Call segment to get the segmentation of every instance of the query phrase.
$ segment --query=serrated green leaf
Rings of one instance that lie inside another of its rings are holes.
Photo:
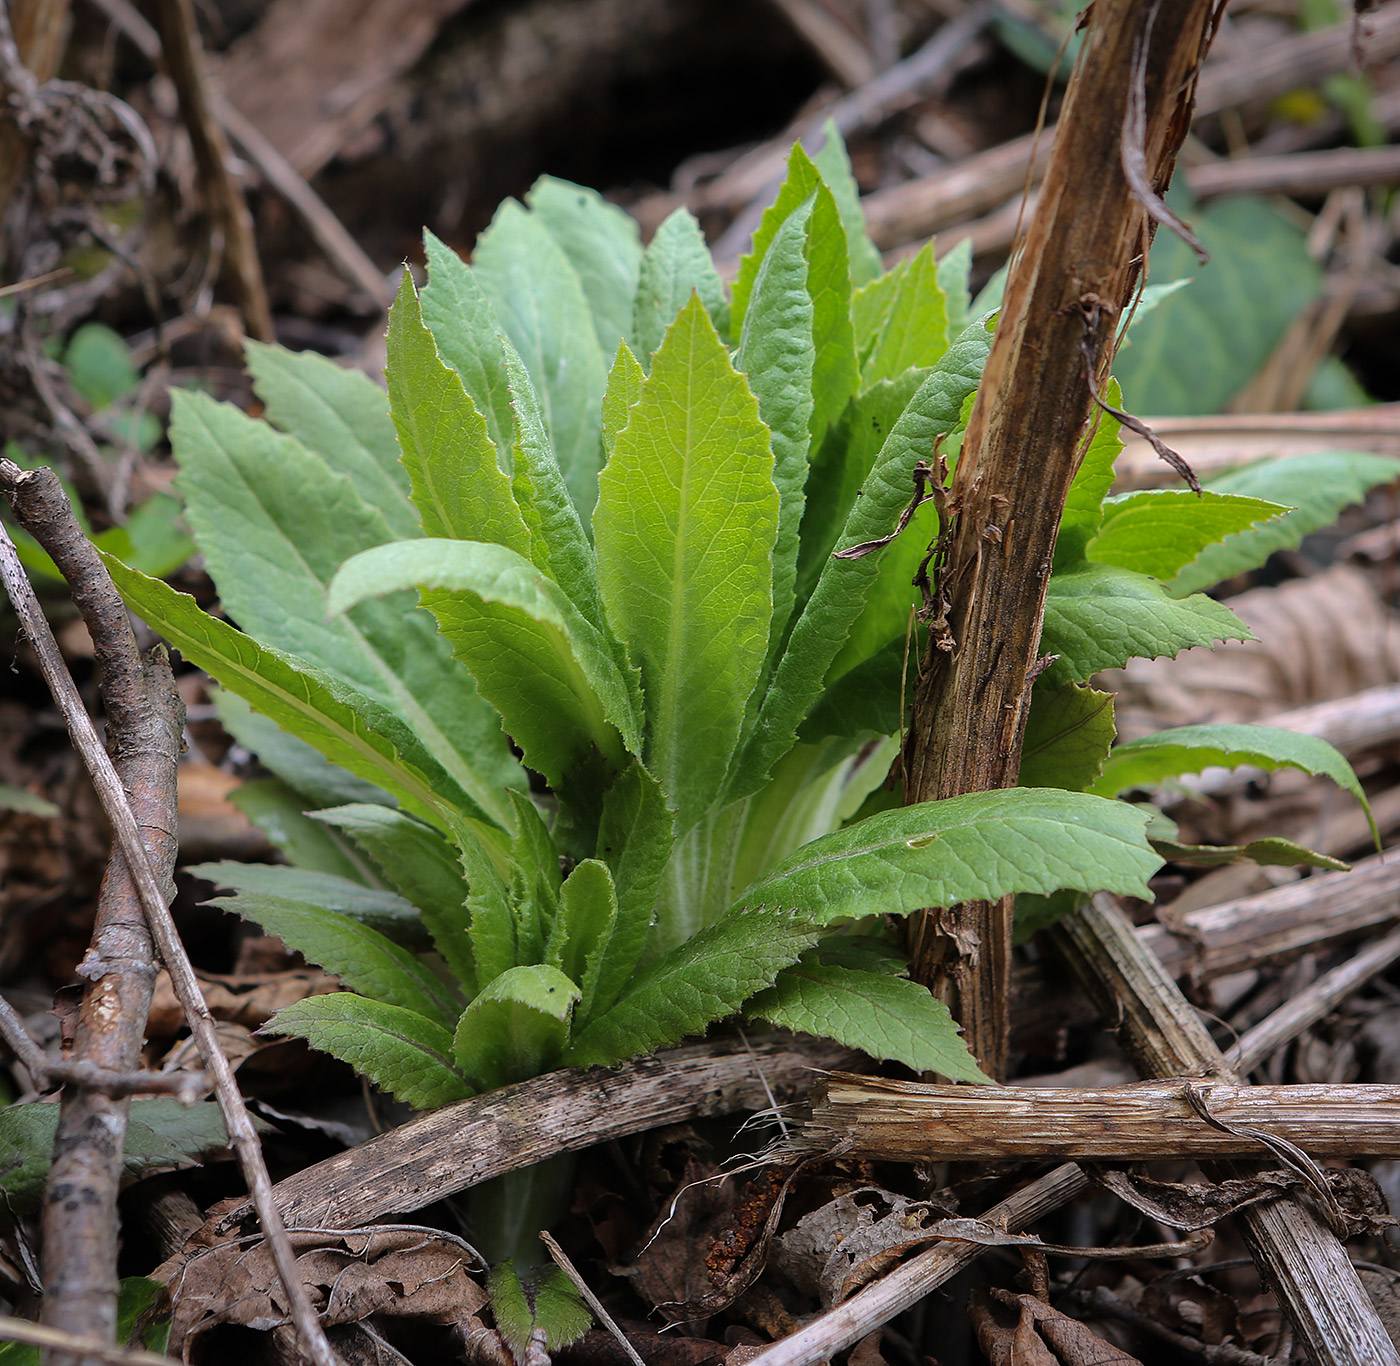
[[[604,619],[597,583],[596,560],[587,533],[570,496],[544,426],[537,394],[522,361],[508,339],[502,338],[517,430],[514,452],[513,493],[530,533],[530,559],[543,573],[564,588],[587,620],[601,627]]]
[[[1092,790],[1116,737],[1113,695],[1073,683],[1041,683],[1035,687],[1025,731],[1018,782],[1021,787],[1045,787],[1079,791]]]
[[[906,975],[909,968],[909,958],[887,939],[877,937],[875,933],[838,932],[826,935],[802,956],[799,963],[813,962],[894,977]]]
[[[132,1100],[122,1166],[131,1179],[149,1171],[173,1169],[195,1164],[205,1155],[227,1147],[228,1139],[218,1104],[210,1100],[189,1105],[172,1098],[139,1098]],[[0,1226],[6,1226],[39,1208],[48,1175],[60,1110],[56,1104],[30,1103],[0,1107]],[[269,1125],[254,1116],[254,1126],[264,1132]]]
[[[256,756],[262,765],[308,799],[308,806],[331,806],[355,803],[393,805],[394,798],[380,786],[365,781],[330,761],[304,741],[287,732],[266,716],[254,711],[244,699],[236,693],[220,688],[212,691],[212,701],[222,726],[238,743]]]
[[[676,209],[661,223],[643,255],[634,310],[634,352],[645,370],[649,370],[653,353],[660,347],[666,332],[693,293],[697,295],[718,331],[730,313],[724,297],[723,283],[713,263],[703,235],[693,215],[684,207]]]
[[[1281,517],[1290,510],[1270,501],[1209,492],[1198,495],[1188,490],[1147,490],[1105,500],[1100,528],[1085,550],[1086,559],[1147,573],[1166,583],[1208,548],[1250,527]]]
[[[311,351],[291,352],[282,347],[249,340],[244,343],[246,363],[268,421],[323,457],[331,468],[350,477],[363,498],[382,513],[396,539],[421,535],[418,516],[410,501],[408,475],[402,464],[386,391],[367,376]]]
[[[551,932],[545,960],[581,986],[577,1015],[580,1024],[586,1023],[597,997],[597,985],[617,918],[617,900],[612,876],[606,864],[590,858],[576,865],[560,889],[558,914]]]
[[[738,765],[729,796],[738,798],[759,789],[775,762],[792,746],[800,724],[820,696],[830,667],[844,643],[880,573],[880,550],[857,559],[826,558],[816,586],[795,625]],[[863,483],[864,495],[856,499],[838,541],[847,547],[890,535],[915,491],[913,465],[931,454],[937,437],[956,428],[963,399],[975,389],[989,348],[990,336],[980,324],[969,328],[927,377],[894,426]]]
[[[1039,652],[1059,656],[1045,675],[1053,679],[1081,681],[1102,670],[1121,667],[1131,657],[1173,656],[1183,649],[1227,639],[1252,640],[1250,629],[1228,608],[1200,594],[1181,599],[1172,598],[1161,583],[1147,575],[1110,565],[1081,562],[1051,576]]]
[[[805,962],[781,972],[774,987],[750,1000],[745,1014],[769,1021],[778,1027],[827,1038],[880,1059],[900,1062],[916,1070],[934,1072],[958,1081],[987,1082],[991,1081],[971,1056],[946,1005],[931,994],[926,986],[905,979],[816,962]]]
[[[474,989],[519,963],[516,940],[517,924],[506,883],[509,871],[505,854],[493,845],[490,831],[475,822],[457,820],[452,822],[452,832],[469,889],[467,904],[472,959],[476,972]]]
[[[605,452],[610,459],[617,434],[625,427],[630,419],[631,410],[640,396],[645,373],[640,362],[625,344],[619,344],[609,376],[602,407],[602,433]]]
[[[882,381],[848,401],[826,433],[820,448],[815,448],[808,483],[798,574],[798,598],[802,603],[808,598],[845,523],[862,495],[861,486],[890,433],[927,377],[913,370],[892,381]]]
[[[635,752],[642,746],[635,699],[615,661],[609,643],[588,623],[562,590],[525,559],[504,547],[475,542],[427,539],[386,545],[350,558],[335,577],[327,599],[332,613],[343,612],[369,597],[416,585],[458,658],[472,671],[484,696],[496,706],[528,763],[557,787],[575,765],[587,759],[594,748],[615,767],[623,766],[623,745]]]
[[[425,229],[424,244],[429,266],[429,281],[421,294],[422,317],[433,333],[440,356],[456,370],[495,442],[502,468],[510,468],[515,432],[500,321],[475,275],[458,254]]]
[[[232,888],[241,893],[302,902],[319,906],[367,926],[392,941],[416,952],[431,947],[416,907],[393,892],[323,872],[285,866],[227,861],[189,865],[184,871],[224,888]]]
[[[944,293],[949,337],[956,336],[970,319],[971,299],[969,283],[972,263],[972,237],[964,237],[939,258],[937,266],[937,283]]]
[[[384,788],[414,813],[435,822],[443,819],[442,801],[464,812],[486,814],[438,763],[435,756],[398,716],[353,687],[258,642],[224,622],[201,611],[192,598],[105,557],[104,561],[128,607],[170,642],[186,658],[294,736],[306,741],[333,763]]]
[[[312,871],[318,871],[366,885],[377,885],[377,878],[372,868],[346,839],[308,816],[306,798],[280,779],[268,777],[245,781],[229,794],[228,800],[280,851],[290,865]]]
[[[815,194],[789,217],[776,234],[753,285],[753,305],[746,314],[736,365],[748,378],[758,403],[759,416],[770,430],[774,465],[773,479],[779,494],[778,531],[773,553],[772,586],[772,618],[767,656],[770,660],[781,642],[794,604],[800,528],[808,473],[809,426],[813,405],[813,304],[808,289],[807,237],[815,206]]]
[[[642,250],[637,224],[627,213],[603,199],[596,191],[545,175],[536,181],[526,197],[527,206],[540,218],[576,270],[591,311],[600,348],[605,356],[612,354],[620,341],[632,341],[633,307],[640,270]]]
[[[823,126],[823,146],[811,158],[834,197],[847,238],[852,282],[859,286],[876,277],[883,268],[880,253],[868,236],[863,212],[860,206],[860,190],[854,178],[844,142],[834,120],[829,118]]]
[[[324,907],[261,893],[240,891],[231,896],[215,897],[209,904],[261,926],[268,933],[280,937],[287,946],[340,979],[353,990],[374,999],[416,1013],[450,1030],[462,1005],[439,978],[413,956],[386,937],[351,918]]]
[[[340,1059],[380,1088],[416,1110],[435,1109],[470,1095],[473,1090],[451,1064],[452,1035],[449,1029],[412,1011],[347,992],[307,998],[282,1009],[261,1029],[264,1034],[296,1036],[305,1039],[312,1047]]]
[[[800,143],[794,145],[789,155],[786,176],[775,200],[764,212],[753,234],[750,252],[742,257],[732,285],[730,312],[731,326],[742,334],[751,294],[761,266],[772,243],[781,227],[824,183],[820,173]]]
[[[772,984],[777,972],[793,962],[821,933],[810,918],[792,910],[762,909],[733,912],[676,947],[635,978],[611,1008],[601,1012],[573,1039],[562,1061],[569,1066],[614,1065],[636,1055],[674,1043],[686,1035],[701,1032],[712,1022],[736,1011],[752,994]]]
[[[1184,844],[1174,840],[1151,838],[1153,846],[1168,862],[1186,862],[1201,866],[1212,867],[1230,863],[1253,862],[1262,866],[1312,866],[1334,871],[1350,871],[1350,865],[1344,861],[1310,849],[1281,837],[1265,837],[1243,845],[1229,846]]]
[[[1290,767],[1315,776],[1326,776],[1356,798],[1370,818],[1369,802],[1350,764],[1334,746],[1319,737],[1268,726],[1216,724],[1179,727],[1161,731],[1117,746],[1104,764],[1104,772],[1092,790],[1108,797],[1133,789],[1154,787],[1171,778],[1198,773],[1211,766],[1236,767],[1249,766],[1271,771]],[[1372,833],[1379,847],[1379,837],[1372,821]]]
[[[1151,253],[1149,278],[1159,282],[1194,277],[1195,285],[1166,299],[1131,332],[1131,345],[1120,352],[1114,365],[1130,412],[1166,415],[1218,413],[1256,375],[1296,316],[1320,292],[1324,274],[1308,253],[1304,231],[1266,199],[1238,196],[1206,208],[1186,207],[1183,211],[1212,259],[1201,268],[1190,247],[1173,233],[1159,233]]]
[[[908,369],[932,367],[948,348],[950,338],[946,302],[939,281],[932,240],[913,257],[902,259],[894,269],[870,282],[854,295],[852,305],[857,353],[860,359],[862,388],[885,379],[894,379]]]
[[[561,873],[558,850],[539,810],[527,795],[512,794],[517,816],[517,833],[511,842],[509,894],[516,920],[517,962],[525,964],[544,962],[546,941],[557,916]]]
[[[418,909],[439,953],[468,994],[475,989],[476,973],[468,934],[470,917],[465,907],[469,890],[460,865],[458,851],[436,830],[398,812],[376,805],[350,804],[312,813],[313,819],[346,833],[378,866],[403,897]]]
[[[758,405],[698,301],[691,301],[665,336],[626,428],[618,434],[611,459],[601,477],[595,532],[602,595],[612,628],[641,666],[647,713],[646,762],[679,812],[680,828],[695,823],[725,782],[748,700],[763,666],[772,611],[772,555],[779,514],[768,432],[758,417]]]
[[[1120,424],[1101,410],[1094,415],[1094,427],[1083,457],[1069,488],[1056,542],[1053,565],[1054,572],[1083,559],[1086,547],[1098,530],[1102,520],[1104,499],[1113,483],[1115,462],[1123,448]],[[1115,380],[1110,380],[1105,391],[1105,402],[1121,409],[1122,399]]]
[[[618,903],[617,919],[598,973],[591,1010],[594,1014],[611,1006],[631,977],[643,953],[656,909],[658,892],[675,843],[675,818],[658,783],[639,761],[633,760],[604,797],[599,827],[596,856],[611,869]]]
[[[412,499],[422,519],[421,534],[432,537],[501,543],[524,557],[531,557],[531,536],[513,496],[511,482],[500,466],[497,447],[457,373],[445,364],[423,319],[411,276],[405,271],[397,299],[390,311],[386,371],[393,419],[403,453],[403,464],[412,482]]]
[[[231,407],[195,394],[176,393],[171,429],[189,519],[226,612],[261,643],[286,651],[338,677],[397,713],[483,812],[498,822],[508,821],[502,790],[524,782],[491,710],[434,629],[432,618],[412,610],[410,597],[364,605],[353,614],[327,620],[324,591],[341,563],[356,552],[392,539],[385,518],[360,499],[349,479],[332,471],[321,457]]]
[[[512,968],[489,982],[462,1014],[454,1038],[454,1057],[459,1070],[483,1090],[538,1076],[553,1065],[566,1041],[571,1013],[580,996],[579,986],[555,967],[539,964]]]
[[[838,656],[826,685],[797,732],[801,742],[812,743],[830,736],[893,735],[901,728],[901,700],[906,712],[911,704],[922,647],[915,631],[906,637],[891,640],[868,658],[837,677],[836,670],[843,664],[843,656]]]
[[[739,906],[793,906],[821,924],[868,914],[907,914],[924,907],[947,906],[970,900],[994,900],[1015,892],[1049,893],[1064,888],[1148,897],[1146,881],[1162,863],[1145,841],[1146,816],[1131,806],[1080,793],[1020,788],[973,794],[881,812],[807,844],[747,888],[738,901]]]
[[[1212,492],[1234,496],[1262,498],[1294,508],[1286,515],[1206,548],[1168,584],[1173,597],[1207,588],[1234,575],[1258,567],[1275,551],[1298,547],[1304,536],[1331,524],[1344,507],[1362,500],[1372,487],[1400,478],[1400,460],[1366,453],[1333,451],[1260,462],[1209,481]]]
[[[547,430],[565,482],[580,516],[586,519],[596,500],[600,445],[599,409],[606,378],[606,354],[599,346],[591,312],[577,272],[542,220],[508,199],[479,238],[473,258],[472,271],[525,364],[541,400]]]

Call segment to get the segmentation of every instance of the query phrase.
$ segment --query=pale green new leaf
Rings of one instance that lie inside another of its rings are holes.
[[[354,803],[369,803],[393,806],[394,798],[381,787],[357,777],[330,761],[304,741],[288,733],[266,716],[254,711],[244,699],[236,693],[219,688],[212,690],[211,700],[225,729],[237,742],[256,756],[261,764],[307,799],[310,806],[329,806]]]
[[[581,993],[578,986],[555,967],[538,964],[513,968],[491,980],[462,1014],[453,1039],[454,1058],[460,1071],[483,1091],[536,1076],[552,1067],[567,1040],[570,1015]]]
[[[657,781],[635,758],[604,796],[596,854],[611,870],[618,904],[617,920],[599,969],[590,1014],[610,1007],[631,977],[644,951],[663,877],[673,849],[676,820]]]
[[[312,1047],[340,1059],[377,1086],[416,1110],[433,1110],[471,1095],[472,1089],[452,1065],[452,1031],[410,1010],[346,992],[308,998],[282,1009],[261,1031],[268,1034],[297,1036],[306,1040]]]
[[[1108,797],[1133,789],[1153,787],[1184,774],[1194,774],[1213,766],[1234,767],[1249,766],[1270,771],[1288,767],[1327,777],[1355,797],[1370,816],[1369,802],[1350,764],[1334,746],[1319,737],[1268,726],[1215,724],[1179,727],[1160,731],[1116,747],[1105,763],[1103,774],[1092,790]]]
[[[612,354],[620,340],[631,342],[634,304],[642,255],[638,225],[630,215],[603,199],[596,191],[546,175],[536,181],[526,197],[527,206],[539,217],[574,267],[590,307],[599,344],[605,356]]]
[[[616,922],[618,906],[612,876],[606,864],[589,858],[576,865],[560,889],[558,914],[551,931],[545,959],[582,987],[577,1014],[579,1023],[586,1023],[596,1000],[599,978]]]
[[[475,987],[476,975],[468,934],[469,916],[465,907],[469,890],[461,869],[457,850],[436,830],[400,813],[380,806],[352,804],[312,813],[314,818],[346,833],[379,867],[387,878],[420,912],[438,950],[451,971],[469,993]]]
[[[698,300],[691,300],[667,334],[601,478],[595,525],[601,592],[613,631],[640,664],[647,711],[646,763],[679,813],[681,829],[695,822],[717,795],[727,776],[748,700],[764,663],[772,608],[772,557],[779,513],[768,434],[746,381],[733,370],[726,349]]]
[[[418,516],[409,499],[409,480],[400,460],[400,452],[384,389],[364,374],[311,351],[292,352],[280,347],[250,340],[245,342],[245,360],[267,420],[325,458],[331,468],[351,478],[362,497],[382,513],[396,538],[421,535]]]
[[[492,1266],[487,1280],[493,1321],[510,1351],[511,1360],[524,1361],[529,1353],[532,1334],[540,1333],[546,1353],[568,1345],[588,1330],[592,1323],[592,1315],[563,1271],[555,1266],[538,1267],[528,1278],[530,1287],[523,1285],[514,1262],[507,1259]]]
[[[641,739],[635,699],[616,664],[608,643],[557,586],[530,563],[504,547],[475,542],[422,540],[389,544],[350,558],[335,577],[329,593],[329,611],[341,613],[372,596],[417,586],[458,658],[472,671],[484,696],[496,706],[528,763],[555,785],[595,748],[610,762],[621,767],[623,745],[636,753]]]
[[[868,284],[854,295],[852,305],[857,353],[860,359],[862,388],[884,379],[894,379],[910,368],[926,369],[934,365],[947,349],[950,341],[946,301],[939,281],[932,240],[916,256],[902,260],[892,270]]]
[[[699,225],[692,214],[682,206],[671,213],[660,225],[643,255],[634,307],[633,348],[643,368],[649,370],[653,353],[660,347],[666,332],[692,294],[697,294],[717,329],[725,323],[729,310],[725,300],[723,283],[715,267]]]
[[[1328,451],[1260,462],[1209,481],[1209,489],[1216,493],[1265,499],[1292,507],[1293,511],[1263,525],[1228,537],[1220,544],[1207,547],[1172,580],[1168,587],[1173,596],[1209,588],[1225,579],[1259,566],[1275,551],[1298,547],[1304,536],[1331,524],[1344,507],[1362,500],[1372,488],[1400,477],[1400,459],[1358,452]]]
[[[732,285],[731,310],[731,327],[742,334],[751,294],[763,261],[780,228],[823,184],[822,176],[800,143],[794,145],[789,155],[786,176],[775,200],[764,212],[753,234],[750,252],[741,258],[738,271]]]
[[[956,336],[970,319],[971,299],[969,283],[972,261],[972,238],[968,236],[960,239],[955,246],[939,258],[937,265],[937,283],[944,293],[949,337]]]
[[[811,450],[816,451],[859,387],[860,379],[851,314],[851,282],[847,238],[835,201],[825,183],[815,189],[816,200],[807,230],[807,288],[812,300],[814,364],[812,381]]]
[[[780,973],[775,986],[747,1002],[745,1013],[785,1029],[831,1039],[879,1059],[899,1062],[918,1071],[934,1072],[957,1081],[990,1082],[970,1054],[946,1004],[934,997],[926,987],[907,979],[830,964],[805,961]]]
[[[366,925],[325,907],[262,893],[242,891],[213,899],[209,904],[261,926],[265,932],[278,936],[289,947],[365,996],[418,1014],[450,1030],[462,1005],[445,984],[413,955]]]
[[[852,281],[858,287],[879,275],[883,267],[879,251],[868,236],[863,212],[860,207],[860,191],[853,175],[844,142],[834,120],[828,119],[823,127],[824,143],[812,159],[834,197],[847,237]]]
[[[467,904],[472,961],[476,974],[475,982],[468,985],[471,992],[519,962],[516,938],[516,918],[507,887],[509,873],[508,850],[501,848],[495,833],[477,822],[453,820],[452,832],[469,890]]]
[[[793,630],[736,771],[730,797],[746,796],[760,787],[776,761],[793,745],[799,725],[820,697],[830,667],[844,643],[882,569],[879,549],[859,558],[826,558],[816,585]],[[846,548],[890,535],[915,492],[914,465],[932,454],[937,436],[956,429],[963,400],[975,389],[989,348],[990,335],[976,323],[952,346],[921,386],[894,426],[863,483],[863,495],[856,499],[838,541]]]
[[[491,303],[467,263],[430,232],[424,231],[424,243],[429,266],[429,280],[421,295],[422,317],[434,335],[439,355],[456,370],[495,442],[502,469],[510,469],[515,430],[500,324]]]
[[[1173,656],[1183,649],[1227,639],[1252,640],[1250,629],[1227,607],[1200,594],[1176,600],[1157,579],[1115,566],[1082,562],[1051,576],[1039,653],[1059,656],[1046,676],[1081,681],[1102,670],[1121,667],[1132,657]]]
[[[185,870],[191,875],[251,896],[266,896],[316,905],[357,921],[411,951],[426,950],[431,946],[416,907],[396,893],[319,871],[285,866],[228,861],[190,865]]]
[[[558,850],[538,808],[528,795],[513,792],[512,798],[516,808],[517,835],[511,840],[509,894],[516,921],[517,962],[526,964],[544,961],[546,942],[557,916],[559,892],[562,878]]]
[[[263,645],[219,619],[204,613],[190,597],[104,556],[104,561],[127,605],[193,663],[288,732],[310,744],[333,763],[385,789],[411,811],[436,823],[443,819],[442,802],[492,820],[439,764],[427,746],[397,715],[349,685]]]
[[[262,643],[286,651],[338,677],[392,709],[492,820],[507,820],[503,789],[524,782],[489,706],[477,695],[470,675],[454,661],[427,614],[413,611],[411,597],[366,604],[352,614],[327,620],[324,591],[341,563],[355,553],[393,539],[387,521],[358,496],[349,478],[334,473],[321,457],[229,406],[192,393],[176,393],[171,430],[189,519],[226,612]]]
[[[496,542],[530,558],[532,538],[513,496],[510,480],[500,467],[497,448],[458,374],[444,363],[424,322],[411,276],[405,271],[397,299],[390,311],[386,371],[393,418],[413,488],[413,500],[422,518],[423,536]]]
[[[1073,683],[1041,682],[1034,688],[1023,743],[1018,783],[1023,787],[1045,787],[1079,791],[1092,790],[1116,737],[1113,695]]]
[[[620,344],[610,371],[602,408],[602,434],[605,453],[610,459],[617,435],[630,421],[631,410],[640,396],[645,373],[640,362],[625,344]]]
[[[1145,490],[1105,501],[1099,530],[1085,550],[1086,559],[1147,573],[1164,582],[1171,580],[1208,547],[1250,527],[1283,516],[1290,509],[1264,500],[1208,492],[1198,495],[1189,490]]]
[[[1094,417],[1095,424],[1083,457],[1069,488],[1055,546],[1053,568],[1055,572],[1084,558],[1086,547],[1098,530],[1102,520],[1104,499],[1113,483],[1115,463],[1123,447],[1119,423],[1101,410]],[[1110,380],[1106,388],[1105,402],[1121,409],[1121,397],[1115,381]]]
[[[639,975],[611,1008],[601,1012],[576,1036],[561,1061],[570,1066],[611,1065],[677,1042],[686,1035],[700,1033],[712,1022],[735,1012],[756,992],[772,984],[778,972],[796,960],[821,934],[811,918],[795,911],[761,908],[733,912],[676,947]]]
[[[580,516],[586,519],[596,499],[600,444],[599,409],[606,378],[606,354],[599,345],[592,314],[577,272],[542,220],[508,199],[479,239],[473,258],[473,272],[529,371],[541,400],[547,430],[565,482]]]
[[[1162,863],[1145,840],[1147,816],[1134,807],[1081,793],[1017,788],[973,794],[881,812],[809,843],[746,888],[737,905],[794,907],[821,925],[869,914],[900,914],[972,900],[994,900],[1015,892],[1049,893],[1064,888],[1149,897],[1146,881]]]
[[[813,305],[808,289],[807,236],[816,202],[814,195],[789,217],[774,238],[754,284],[753,306],[746,315],[735,365],[746,375],[758,401],[760,419],[770,428],[774,464],[773,479],[779,494],[778,532],[773,554],[772,617],[768,654],[770,660],[779,645],[794,604],[800,527],[805,503],[815,350],[813,342]]]

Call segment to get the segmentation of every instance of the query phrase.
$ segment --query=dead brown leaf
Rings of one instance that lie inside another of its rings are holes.
[[[993,1366],[1142,1366],[1140,1360],[1099,1336],[1078,1320],[1064,1314],[1032,1296],[1016,1294],[995,1288],[975,1291],[969,1312],[980,1344]]]
[[[425,1323],[463,1325],[487,1304],[487,1294],[469,1273],[477,1259],[466,1244],[436,1230],[410,1226],[388,1226],[360,1231],[337,1232],[290,1230],[303,1282],[327,1327],[383,1316],[416,1319]],[[183,1356],[196,1338],[220,1324],[233,1324],[268,1332],[291,1322],[267,1245],[241,1240],[217,1246],[191,1259],[170,1288],[173,1310],[169,1350]]]
[[[241,1025],[248,1030],[260,1028],[280,1009],[308,997],[340,990],[339,980],[315,967],[270,973],[242,974],[198,973],[201,991],[215,1020]],[[154,1038],[174,1036],[185,1028],[185,1018],[167,974],[163,969],[157,979],[147,1034]]]

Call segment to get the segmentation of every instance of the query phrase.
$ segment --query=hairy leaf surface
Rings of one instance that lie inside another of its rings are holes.
[[[1174,600],[1159,581],[1141,573],[1106,564],[1081,563],[1056,573],[1050,581],[1039,653],[1060,656],[1045,675],[1054,679],[1081,681],[1102,670],[1121,667],[1131,657],[1173,656],[1183,649],[1227,639],[1252,640],[1250,629],[1227,607],[1200,594]]]
[[[471,1095],[471,1088],[451,1065],[452,1037],[451,1031],[413,1011],[350,993],[335,993],[302,1000],[281,1010],[263,1029],[264,1033],[302,1037],[314,1048],[340,1059],[385,1091],[417,1110],[434,1109]]]
[[[1044,682],[1035,687],[1025,731],[1018,782],[1021,787],[1047,787],[1078,791],[1093,790],[1116,736],[1113,695],[1077,684]]]
[[[749,1001],[745,1013],[783,1028],[831,1039],[876,1058],[897,1061],[917,1070],[934,1072],[958,1081],[990,1082],[970,1054],[946,1005],[932,995],[926,987],[907,979],[825,963],[805,961],[780,973],[775,986]]]
[[[482,1089],[490,1089],[539,1075],[555,1062],[567,1038],[569,1018],[581,992],[576,984],[556,968],[545,964],[514,967],[490,981],[462,1015],[453,1040],[454,1057],[460,1071]]]
[[[946,301],[939,281],[932,240],[912,258],[907,258],[856,293],[852,305],[857,351],[860,359],[862,387],[897,377],[910,368],[927,369],[934,365],[947,349],[950,341]]]
[[[768,434],[746,381],[732,369],[727,351],[699,302],[692,299],[669,331],[601,479],[595,530],[602,593],[611,626],[641,666],[648,725],[645,759],[678,812],[682,828],[697,820],[724,784],[749,695],[756,685],[766,650],[772,607],[772,553],[778,526],[778,494],[774,484]]]
[[[697,295],[718,330],[725,322],[729,313],[720,276],[716,270],[697,221],[684,207],[676,209],[663,221],[643,255],[634,310],[635,355],[645,369],[649,370],[653,353],[661,346],[665,333],[693,293]]]
[[[382,546],[349,559],[336,576],[329,595],[330,611],[341,612],[370,596],[418,586],[458,658],[471,670],[530,764],[556,785],[594,747],[611,762],[621,767],[623,743],[635,752],[641,741],[635,698],[627,686],[606,640],[585,620],[563,590],[524,559],[502,546],[465,541],[421,540]]]

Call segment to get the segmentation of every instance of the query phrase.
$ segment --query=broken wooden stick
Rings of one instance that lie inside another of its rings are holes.
[[[835,1073],[817,1084],[810,1116],[793,1135],[792,1148],[805,1156],[820,1150],[865,1159],[909,1162],[1043,1160],[1141,1161],[1174,1158],[1266,1156],[1265,1138],[1282,1138],[1316,1156],[1385,1157],[1400,1155],[1400,1085],[1309,1085],[1247,1086],[1187,1078],[1094,1089],[931,1085]],[[1208,1123],[1197,1106],[1203,1106],[1217,1123]]]

